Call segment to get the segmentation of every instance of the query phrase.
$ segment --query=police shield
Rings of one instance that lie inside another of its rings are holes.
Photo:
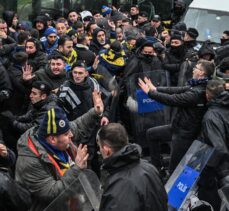
[[[157,126],[162,125],[168,124],[170,120],[170,111],[168,107],[150,98],[142,91],[138,85],[138,78],[144,79],[144,77],[151,79],[152,83],[158,86],[169,86],[168,79],[168,75],[166,71],[162,70],[156,70],[147,72],[137,73],[131,76],[127,82],[127,89],[128,97],[126,105],[130,113],[131,125],[131,129],[134,140],[136,142],[143,147],[147,146],[146,137],[146,132],[149,128]]]
[[[45,210],[46,211],[57,211],[55,210],[62,211],[97,211],[99,210],[100,202],[102,194],[101,186],[99,181],[98,178],[94,172],[88,169],[81,172],[80,173],[79,177],[74,180],[71,185],[54,200],[53,200]]]
[[[196,192],[197,182],[202,171],[206,165],[213,153],[214,149],[208,145],[207,145],[197,140],[193,142],[193,143],[169,179],[165,186],[165,188],[168,194],[168,198],[169,210],[176,210],[183,211],[187,210],[190,203],[190,196]]]

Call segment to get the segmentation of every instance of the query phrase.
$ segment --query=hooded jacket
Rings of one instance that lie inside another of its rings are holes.
[[[215,167],[218,170],[216,171],[220,179],[221,178],[229,175],[229,117],[228,119],[229,113],[229,92],[225,91],[215,98],[211,100],[208,104],[208,109],[203,119],[202,124],[202,133],[201,137],[203,141],[210,145],[214,147],[215,149],[213,156],[208,165]]]
[[[107,171],[108,175],[104,185],[104,190],[100,206],[100,211],[118,211],[116,210],[125,211],[163,211],[167,210],[167,195],[160,179],[157,171],[154,166],[153,166],[145,160],[140,159],[140,146],[133,144],[128,144],[120,150],[104,160],[103,169]]]
[[[162,64],[158,57],[156,56],[147,57],[143,55],[141,51],[146,44],[150,44],[149,43],[150,42],[143,42],[143,44],[137,49],[136,53],[137,54],[132,57],[134,58],[129,59],[127,64],[126,64],[124,72],[124,77],[128,77],[132,75],[133,74],[138,73],[145,72],[162,69]],[[154,44],[150,43],[152,45]]]
[[[97,55],[100,53],[98,52],[105,48],[102,47],[107,44],[108,44],[108,40],[106,40],[104,45],[100,44],[97,39],[97,34],[101,31],[102,31],[106,34],[105,30],[104,30],[100,28],[96,28],[93,32],[92,38],[93,36],[93,38],[90,44],[89,49]],[[106,39],[106,36],[105,37]]]
[[[184,61],[185,51],[184,45],[183,44],[178,47],[170,47],[170,49],[165,52],[165,58],[163,62],[163,66],[165,70],[169,71],[171,79],[171,86],[177,86],[179,72],[181,64]]]

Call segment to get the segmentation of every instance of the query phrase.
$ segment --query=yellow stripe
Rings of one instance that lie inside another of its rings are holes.
[[[51,113],[49,109],[48,114],[48,119],[47,130],[47,134],[50,134],[51,130]]]
[[[52,113],[52,125],[53,129],[52,127],[53,131],[53,134],[56,134],[57,132],[57,128],[55,120],[55,114],[54,109],[51,109]]]

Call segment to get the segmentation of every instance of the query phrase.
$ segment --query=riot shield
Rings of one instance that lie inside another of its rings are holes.
[[[99,209],[102,193],[101,186],[99,181],[98,178],[94,172],[88,169],[81,172],[78,178],[75,179],[70,186],[55,199],[49,205],[44,211],[57,211],[55,210],[62,211],[98,211]]]
[[[195,140],[171,176],[165,186],[165,188],[168,194],[169,211],[176,210],[183,211],[187,210],[190,203],[189,199],[192,194],[196,191],[197,185],[196,185],[200,175],[213,153],[214,149],[208,145],[205,144],[197,140]]]
[[[168,124],[170,121],[170,108],[150,98],[142,91],[138,85],[138,79],[146,77],[150,78],[153,84],[157,86],[168,86],[169,82],[167,72],[163,70],[155,70],[153,71],[145,72],[133,74],[128,80],[126,84],[128,97],[126,105],[130,112],[131,125],[131,129],[134,141],[143,147],[147,147],[146,136],[146,131],[150,128],[157,126]]]

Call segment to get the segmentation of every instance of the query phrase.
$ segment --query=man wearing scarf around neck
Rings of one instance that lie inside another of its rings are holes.
[[[205,93],[207,82],[210,79],[215,67],[213,63],[208,61],[200,60],[197,64],[193,69],[193,78],[188,81],[188,86],[184,87],[155,87],[152,83],[148,78],[139,79],[139,85],[144,92],[148,94],[149,97],[157,101],[166,105],[176,107],[178,108],[172,122],[172,145],[170,165],[170,174],[174,171],[176,167],[193,142],[199,134],[201,126],[201,121],[206,110],[206,100]]]
[[[32,196],[32,205],[30,210],[43,210],[64,191],[65,191],[87,166],[87,161],[88,157],[87,146],[80,144],[77,148],[72,141],[78,144],[81,138],[90,135],[92,126],[99,120],[104,108],[101,98],[101,94],[96,91],[93,94],[94,107],[81,117],[71,122],[69,122],[63,110],[59,108],[53,108],[47,111],[42,122],[38,128],[34,127],[25,132],[18,141],[18,157],[16,167],[16,180],[26,188],[28,189]]]

